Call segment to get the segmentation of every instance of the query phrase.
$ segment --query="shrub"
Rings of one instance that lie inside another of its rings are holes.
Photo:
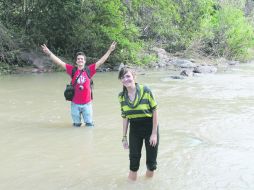
[[[230,6],[225,6],[217,10],[214,15],[213,15],[203,23],[203,28],[201,38],[202,46],[202,50],[207,56],[207,54],[215,56],[222,56],[231,59],[236,59],[243,60],[247,59],[250,55],[249,54],[249,48],[253,47],[254,43],[254,29],[248,21],[244,16],[243,11],[237,8]]]

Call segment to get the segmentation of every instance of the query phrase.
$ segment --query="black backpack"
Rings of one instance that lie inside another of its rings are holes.
[[[91,78],[90,69],[87,67],[86,67],[82,70],[85,71],[87,75],[90,80],[90,84],[91,94],[91,99],[93,99],[93,91],[94,83],[92,79]],[[73,67],[72,72],[72,78],[73,78],[76,71],[77,71],[77,67]]]

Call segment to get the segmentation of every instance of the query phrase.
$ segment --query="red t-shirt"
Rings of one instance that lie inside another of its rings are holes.
[[[75,90],[75,94],[73,99],[72,102],[74,102],[76,104],[84,104],[88,103],[92,100],[91,98],[91,94],[90,81],[91,81],[87,75],[86,71],[84,70],[81,75],[77,81],[75,87],[74,85]],[[90,77],[92,78],[95,73],[96,73],[95,64],[92,64],[88,66],[88,69],[90,69]],[[72,76],[72,70],[74,67],[73,65],[67,64],[66,65],[66,73],[71,76]],[[74,73],[74,77],[72,79],[72,83],[73,85],[76,79],[79,75],[81,71],[82,70],[76,69],[78,70]]]

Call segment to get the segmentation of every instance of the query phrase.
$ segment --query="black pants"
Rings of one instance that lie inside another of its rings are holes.
[[[153,125],[152,118],[141,118],[139,119],[131,119],[130,122],[129,143],[129,148],[130,170],[132,171],[136,171],[139,169],[140,163],[141,154],[143,143],[144,140],[145,142],[146,154],[146,162],[147,168],[151,171],[155,170],[157,166],[157,156],[159,141],[159,133],[157,128],[157,143],[155,147],[151,146],[149,142],[151,134],[152,134],[152,129]]]

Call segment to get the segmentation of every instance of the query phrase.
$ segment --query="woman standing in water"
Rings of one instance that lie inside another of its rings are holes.
[[[123,85],[123,90],[118,96],[121,107],[121,113],[123,120],[123,137],[122,142],[125,149],[129,149],[130,169],[128,179],[135,181],[137,178],[137,172],[139,168],[140,164],[141,153],[143,142],[145,140],[146,156],[146,164],[147,168],[146,175],[148,177],[152,177],[157,166],[157,156],[159,140],[158,123],[157,104],[150,89],[143,85],[139,84],[135,82],[135,74],[133,70],[127,67],[123,67],[120,71],[118,77],[121,81]],[[128,127],[130,128],[129,133],[129,146],[127,138]]]

